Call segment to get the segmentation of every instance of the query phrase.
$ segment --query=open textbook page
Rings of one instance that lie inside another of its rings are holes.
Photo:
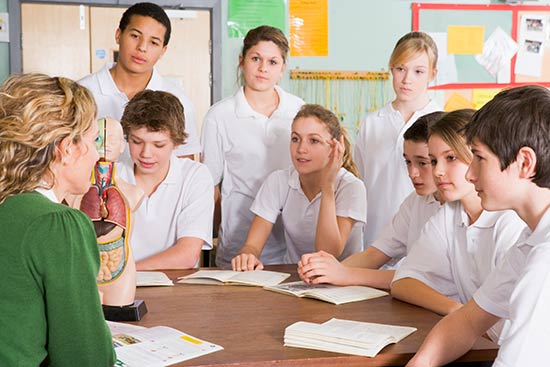
[[[221,346],[208,342],[199,339],[169,327],[159,326],[150,328],[146,328],[129,324],[118,323],[107,321],[112,334],[113,344],[115,348],[117,359],[116,366],[133,367],[156,367],[167,366],[224,349]]]
[[[178,283],[191,284],[211,284],[218,285],[223,284],[238,285],[261,286],[269,286],[278,284],[290,276],[290,274],[278,272],[261,270],[247,271],[242,272],[227,270],[200,270],[192,274],[178,278]]]
[[[136,271],[136,287],[151,286],[172,286],[174,285],[172,281],[165,273],[156,271]]]
[[[363,286],[338,286],[326,284],[309,285],[301,281],[296,282],[291,282],[273,286],[269,286],[263,287],[267,290],[278,292],[299,297],[305,297],[312,298],[332,303],[337,305],[352,302],[360,301],[385,296],[389,293],[374,288]]]
[[[320,324],[305,322],[298,322],[291,325],[285,329],[284,341],[285,346],[319,350],[372,357],[376,356],[384,347],[390,344],[398,342],[417,330],[416,328],[337,319],[334,318],[324,323]]]

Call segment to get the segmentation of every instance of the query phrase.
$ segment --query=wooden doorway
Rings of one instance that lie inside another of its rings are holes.
[[[100,70],[106,63],[115,61],[116,55],[118,49],[114,37],[121,16],[126,8],[79,5],[23,3],[21,7],[22,49],[22,72],[41,72],[51,75],[64,76],[74,79],[79,79],[88,74]],[[212,88],[211,77],[211,27],[209,10],[174,10],[166,9],[172,24],[172,36],[166,53],[156,66],[160,73],[182,85],[186,93],[195,105],[199,127],[211,103]]]

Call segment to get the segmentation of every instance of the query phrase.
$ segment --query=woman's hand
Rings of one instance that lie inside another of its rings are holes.
[[[241,253],[232,259],[231,264],[234,271],[262,270],[264,267],[261,261],[253,254],[245,253]]]

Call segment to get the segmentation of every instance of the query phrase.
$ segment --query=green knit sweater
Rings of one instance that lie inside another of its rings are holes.
[[[0,206],[0,366],[91,366],[95,367],[112,366],[116,360],[109,329],[104,321],[95,278],[99,268],[99,254],[94,231],[90,220],[81,212],[52,202],[41,194],[34,192],[9,197]]]

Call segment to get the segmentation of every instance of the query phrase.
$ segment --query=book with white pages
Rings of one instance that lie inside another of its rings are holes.
[[[223,347],[197,338],[172,328],[163,326],[158,326],[149,328],[128,324],[107,321],[112,337],[117,359],[115,366],[130,367],[155,367],[168,366],[217,351],[223,350]]]
[[[285,294],[316,299],[338,305],[346,303],[361,301],[380,297],[388,295],[388,292],[382,291],[374,288],[363,286],[339,286],[327,284],[321,284],[309,285],[302,281],[297,281],[277,285],[264,287],[264,289]]]
[[[262,286],[270,286],[278,284],[288,278],[291,275],[287,273],[261,270],[246,271],[242,272],[229,270],[200,270],[189,275],[178,278],[178,283],[191,284],[224,285],[222,284],[233,285]]]
[[[156,271],[136,271],[136,287],[155,286],[174,286],[173,282],[165,273]]]
[[[369,357],[374,357],[386,346],[390,344],[397,343],[417,330],[413,327],[400,326],[344,320],[334,318],[322,324],[299,321],[285,328],[284,341],[285,346],[318,350],[364,356]]]

